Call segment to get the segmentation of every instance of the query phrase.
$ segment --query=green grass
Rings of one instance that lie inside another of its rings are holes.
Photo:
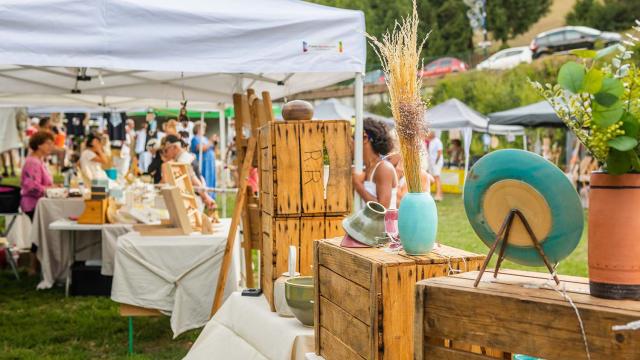
[[[0,353],[0,359],[84,359],[88,358],[121,359],[127,358],[127,319],[118,315],[118,305],[108,298],[88,297],[64,297],[63,289],[59,288],[43,291],[35,291],[37,280],[22,273],[23,279],[17,282],[9,271],[4,270],[0,272]],[[136,359],[175,359],[183,357],[201,330],[189,331],[173,341],[168,318],[134,318]],[[467,220],[463,209],[461,196],[446,196],[443,202],[438,203],[439,217],[439,227],[438,238],[441,243],[484,254],[488,251],[485,245],[477,238]],[[568,258],[561,263],[558,269],[560,274],[587,276],[586,230],[578,249]],[[529,268],[506,262],[505,267],[530,270],[545,271],[545,268]]]

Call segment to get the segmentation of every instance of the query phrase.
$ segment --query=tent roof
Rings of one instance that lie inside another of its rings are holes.
[[[214,104],[231,101],[231,94],[252,87],[262,91],[269,91],[274,99],[290,94],[325,86],[350,78],[365,69],[366,51],[364,15],[359,11],[339,9],[293,0],[245,0],[223,1],[191,0],[111,0],[97,1],[75,0],[4,1],[0,15],[0,58],[0,77],[0,103],[58,105],[103,105],[122,108],[150,105],[172,107],[177,105],[158,102],[181,99],[183,89],[186,99]],[[78,75],[86,75],[87,81],[76,81]],[[137,99],[145,99],[156,104],[143,104]],[[71,94],[72,89],[80,90],[81,94]],[[43,17],[57,21],[42,21]]]
[[[453,98],[446,101],[429,109],[425,113],[425,120],[430,128],[440,130],[446,130],[464,128],[468,128],[478,132],[488,132],[493,134],[504,135],[508,134],[519,135],[524,134],[524,128],[520,126],[494,125],[489,126],[488,119],[483,115],[469,107],[458,99]]]
[[[561,127],[565,125],[557,115],[552,106],[546,101],[541,101],[536,103],[508,110],[489,114],[490,124],[511,125],[520,125],[530,127]]]
[[[349,120],[355,117],[355,109],[345,104],[334,98],[331,98],[317,103],[314,107],[314,114],[313,118],[319,120],[335,120],[340,119]],[[395,126],[393,119],[364,111],[364,118],[372,118],[376,120],[384,122],[388,125]]]

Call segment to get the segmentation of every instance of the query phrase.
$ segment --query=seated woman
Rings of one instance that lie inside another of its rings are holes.
[[[108,159],[104,152],[101,135],[91,132],[87,137],[85,150],[82,151],[79,162],[80,164],[80,170],[84,181],[89,182],[84,186],[91,186],[91,181],[98,179],[108,179],[105,171],[103,170],[102,165],[107,164],[109,160]]]
[[[54,149],[54,137],[52,133],[47,131],[40,131],[32,135],[29,141],[29,146],[31,153],[26,159],[22,169],[21,180],[21,195],[20,206],[22,210],[33,221],[35,211],[37,203],[45,194],[46,188],[53,186],[53,179],[47,168],[45,161]],[[35,255],[37,251],[37,246],[32,243],[31,250],[31,263],[29,271],[29,275],[35,275],[37,267],[37,259]]]
[[[365,168],[365,173],[355,172],[352,175],[353,186],[364,202],[373,201],[377,202],[389,209],[397,209],[397,204],[398,179],[396,171],[391,163],[382,159],[382,157],[388,154],[393,148],[393,142],[390,136],[388,127],[382,122],[367,118],[364,122],[363,157]]]

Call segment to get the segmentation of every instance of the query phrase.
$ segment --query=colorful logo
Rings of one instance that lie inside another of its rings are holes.
[[[343,53],[344,49],[343,48],[343,43],[344,42],[340,41],[338,43],[338,49],[340,53]]]
[[[302,48],[304,53],[310,52],[327,51],[333,51],[337,50],[340,54],[344,52],[344,47],[342,41],[338,41],[337,46],[335,43],[329,44],[320,44],[322,43],[314,44],[310,43],[306,41],[302,41]]]

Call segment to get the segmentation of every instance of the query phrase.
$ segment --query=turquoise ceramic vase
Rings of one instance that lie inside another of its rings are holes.
[[[421,193],[407,193],[402,199],[399,210],[398,219],[398,228],[401,244],[408,255],[421,255],[429,253],[434,247],[436,237],[438,220],[436,204],[431,195],[426,191]]]

